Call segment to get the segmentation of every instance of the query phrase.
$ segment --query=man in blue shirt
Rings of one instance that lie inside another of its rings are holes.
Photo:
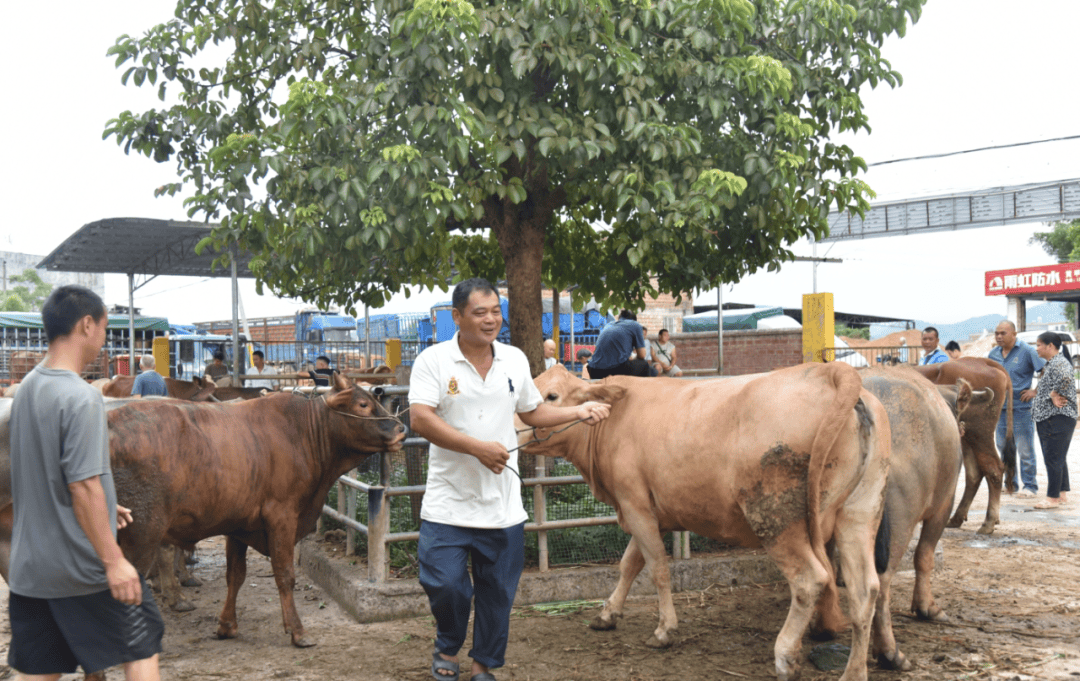
[[[939,348],[939,335],[938,330],[934,327],[928,327],[922,331],[921,344],[925,354],[919,364],[922,365],[927,365],[946,362],[950,360],[947,354]]]
[[[136,377],[133,383],[131,395],[136,397],[155,396],[168,396],[168,390],[163,378],[155,369],[155,359],[150,355],[143,355],[140,360],[141,373]]]
[[[995,328],[995,339],[998,345],[989,353],[989,358],[1002,364],[1008,372],[1012,381],[1014,436],[1020,460],[1020,476],[1024,488],[1016,493],[1018,497],[1034,498],[1038,491],[1036,476],[1036,459],[1033,440],[1034,428],[1031,411],[1031,403],[1036,391],[1031,388],[1034,373],[1041,370],[1045,363],[1031,346],[1017,339],[1015,326],[1012,321],[1004,320]],[[996,440],[999,451],[1004,450],[1007,401],[997,427]],[[1018,488],[1015,476],[1011,483],[1013,489]]]
[[[645,361],[646,347],[643,330],[634,313],[624,309],[620,313],[618,320],[604,327],[599,334],[594,353],[587,365],[589,376],[593,379],[600,379],[613,375],[624,375],[649,376],[649,366]],[[637,356],[634,361],[628,360],[632,356]]]

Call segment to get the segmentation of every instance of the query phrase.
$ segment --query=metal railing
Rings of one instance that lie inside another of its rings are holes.
[[[922,347],[902,346],[890,346],[886,347],[839,347],[825,348],[823,352],[827,361],[840,361],[856,367],[895,366],[905,365],[912,366],[918,365],[924,354]]]
[[[343,341],[339,342],[319,341],[251,341],[247,343],[253,350],[261,350],[264,354],[266,362],[284,372],[290,372],[308,369],[320,355],[330,359],[332,368],[345,372],[356,371],[373,368],[386,363],[386,340],[372,340],[367,343],[363,341]],[[406,366],[411,366],[418,354],[432,343],[431,342],[402,340],[401,345],[401,363]]]
[[[368,581],[380,583],[389,578],[389,543],[419,540],[419,531],[393,532],[390,527],[390,503],[393,498],[422,494],[426,485],[415,485],[392,487],[390,483],[391,461],[389,452],[379,454],[379,484],[369,484],[357,479],[355,469],[337,480],[337,508],[324,504],[322,514],[344,525],[346,534],[346,556],[355,553],[357,533],[367,536]],[[525,524],[525,531],[537,533],[539,556],[539,568],[542,573],[549,570],[548,532],[557,530],[617,524],[617,516],[587,517],[547,521],[547,501],[544,492],[546,488],[586,483],[581,475],[549,477],[547,457],[535,456],[536,476],[522,479],[522,487],[531,487],[533,491],[533,521]],[[377,389],[381,402],[389,409],[392,402],[408,394],[409,386],[384,386]],[[674,533],[673,559],[682,559],[690,557],[690,532]],[[367,525],[356,518],[360,493],[367,494]],[[403,447],[428,446],[427,440],[417,437],[407,437]]]
[[[48,348],[47,336],[44,329],[4,328],[0,330],[0,383],[8,383],[22,379],[44,356]],[[119,332],[110,328],[106,333],[106,339],[99,358],[88,365],[81,375],[88,379],[107,378],[117,372],[116,357],[126,357],[129,353],[129,345],[126,331]],[[149,354],[152,347],[153,339],[162,333],[151,330],[139,330],[135,331],[136,352]]]

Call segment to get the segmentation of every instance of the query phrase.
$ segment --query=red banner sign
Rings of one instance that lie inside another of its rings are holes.
[[[985,272],[985,292],[986,296],[997,295],[1020,295],[1068,291],[1080,289],[1080,262],[1068,263],[1034,267]]]

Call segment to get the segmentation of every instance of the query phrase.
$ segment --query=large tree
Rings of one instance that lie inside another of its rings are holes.
[[[27,312],[40,310],[52,291],[53,286],[45,282],[34,268],[27,268],[22,273],[9,277],[6,283],[4,292],[0,294],[0,310],[8,312]]]
[[[824,236],[829,208],[865,208],[869,190],[855,175],[866,166],[849,147],[828,141],[834,131],[870,130],[859,95],[862,85],[901,82],[878,48],[919,16],[924,0],[635,0],[504,0],[471,4],[464,0],[182,0],[173,19],[138,38],[122,36],[111,50],[127,84],[156,85],[164,102],[175,94],[176,105],[140,113],[124,112],[105,129],[126,150],[177,163],[180,180],[157,191],[186,194],[191,214],[219,221],[214,247],[236,244],[257,254],[252,270],[275,292],[329,305],[379,304],[407,284],[440,287],[457,278],[479,275],[508,281],[513,340],[540,366],[540,285],[577,285],[575,301],[593,296],[606,305],[640,307],[653,288],[674,294],[737,280],[764,266],[774,270],[801,236]]]

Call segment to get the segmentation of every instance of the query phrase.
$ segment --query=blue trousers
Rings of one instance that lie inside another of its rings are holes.
[[[1031,409],[1014,409],[1014,438],[1017,450],[1019,475],[1022,482],[1022,487],[1017,485],[1016,489],[1027,489],[1034,493],[1038,492],[1036,458],[1034,447],[1034,425]],[[996,442],[999,452],[1004,451],[1005,439],[1007,430],[1006,413],[1003,409],[998,424],[996,434]],[[1017,481],[1015,475],[1013,481],[1015,485]],[[1008,480],[1003,481],[1007,487]]]
[[[511,610],[524,563],[524,524],[502,529],[480,529],[459,527],[422,520],[418,548],[420,569],[419,580],[428,597],[437,627],[436,649],[447,655],[456,655],[465,642],[473,598],[475,594],[475,615],[473,647],[467,655],[489,669],[504,666]],[[472,581],[469,575],[469,559],[472,563]]]

